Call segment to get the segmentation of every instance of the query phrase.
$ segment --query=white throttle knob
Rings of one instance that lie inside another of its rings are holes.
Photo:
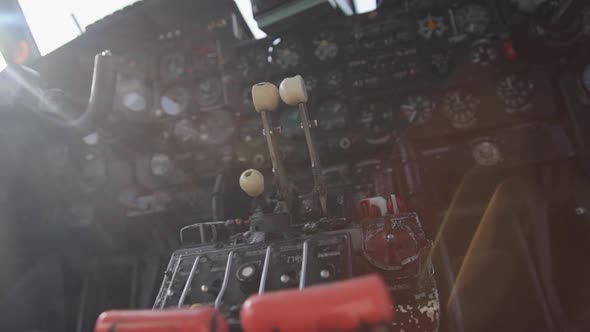
[[[252,86],[252,95],[254,107],[257,112],[262,112],[273,111],[278,108],[279,102],[279,93],[277,88],[274,84],[267,82],[261,82],[263,83],[258,83]]]
[[[240,186],[243,191],[247,194],[252,197],[256,197],[261,195],[264,191],[264,177],[258,170],[254,169],[248,169],[241,174],[239,181]]]
[[[296,76],[284,79],[281,83],[279,88],[279,92],[280,96],[284,103],[293,106],[307,102],[308,100],[307,90],[306,89],[304,79],[300,75],[296,75]]]

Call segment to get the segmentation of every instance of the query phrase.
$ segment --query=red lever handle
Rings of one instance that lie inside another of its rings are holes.
[[[99,317],[95,325],[95,332],[228,332],[229,328],[225,319],[218,311],[211,307],[203,307],[194,309],[177,309],[153,311],[151,310],[117,310],[104,312]]]
[[[271,332],[276,331],[287,332],[344,331],[353,331],[363,326],[390,322],[393,318],[392,302],[387,287],[380,277],[376,275],[369,276],[320,286],[311,287],[302,291],[296,290],[289,290],[249,297],[243,305],[240,314],[242,326],[245,332]]]

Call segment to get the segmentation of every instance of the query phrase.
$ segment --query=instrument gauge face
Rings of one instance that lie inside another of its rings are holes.
[[[584,69],[582,79],[582,84],[585,90],[590,93],[590,64],[588,64]]]
[[[496,89],[496,93],[499,99],[503,102],[506,107],[506,113],[514,113],[527,110],[531,104],[532,93],[534,88],[532,82],[521,79],[514,75],[510,75],[499,82]]]
[[[122,97],[122,102],[124,107],[134,112],[142,112],[146,110],[147,106],[147,101],[144,95],[143,95],[138,91],[135,91],[126,93]]]
[[[219,101],[223,95],[223,87],[220,79],[215,77],[209,77],[198,83],[196,89],[196,99],[199,106],[204,107],[210,107],[215,105],[219,103]]]
[[[391,138],[394,130],[395,123],[392,109],[388,109],[387,105],[380,104],[368,103],[361,111],[361,115],[359,119],[359,124],[364,130],[364,139],[370,144],[382,144],[388,142]]]
[[[472,63],[480,65],[486,67],[492,64],[498,56],[497,51],[488,39],[483,39],[481,40],[477,41],[473,44],[469,55]]]
[[[417,93],[405,96],[400,107],[402,114],[409,124],[414,125],[421,125],[427,122],[432,116],[435,107],[433,103],[430,98],[423,94]]]
[[[221,144],[227,141],[235,131],[234,120],[232,115],[230,112],[222,110],[209,111],[211,112],[202,113],[202,115],[197,126],[198,137],[201,142],[212,144]]]
[[[172,116],[176,116],[180,114],[185,112],[188,108],[190,103],[190,95],[189,91],[185,87],[178,85],[168,88],[160,100],[160,105],[163,111],[168,115]]]
[[[259,48],[255,48],[248,51],[248,58],[250,58],[256,69],[256,70],[261,71],[265,70],[268,65],[268,56],[265,50]]]
[[[120,79],[117,83],[116,101],[121,110],[136,113],[140,113],[145,111],[148,109],[150,96],[150,90],[140,79],[134,78]]]
[[[456,18],[457,24],[462,31],[467,34],[474,35],[483,35],[486,31],[491,23],[491,19],[490,14],[486,8],[480,5],[474,4],[469,4],[457,10],[456,14]]]
[[[273,57],[274,62],[282,69],[288,69],[293,68],[297,66],[301,63],[303,56],[301,48],[297,42],[288,40],[281,40],[278,44],[274,46],[273,51],[274,56]]]
[[[348,110],[346,105],[342,102],[338,100],[329,100],[324,102],[320,105],[318,110],[317,119],[319,123],[320,128],[324,130],[328,131],[336,129],[342,129],[346,127],[348,115]]]
[[[174,138],[178,141],[182,143],[193,142],[197,140],[199,134],[197,130],[191,121],[187,119],[182,119],[175,124],[173,128],[173,132]]]
[[[338,55],[338,44],[336,43],[334,34],[330,32],[321,32],[312,39],[312,43],[314,46],[314,55],[321,61],[326,61],[331,60]]]
[[[443,112],[450,121],[454,128],[467,128],[475,124],[476,120],[477,120],[476,115],[481,101],[467,91],[461,89],[447,93],[443,98],[441,106]]]
[[[185,55],[179,52],[174,52],[164,55],[160,60],[160,65],[159,67],[161,79],[167,82],[173,81],[181,77],[185,73],[186,65],[186,59]]]
[[[172,168],[172,163],[171,159],[167,154],[157,153],[152,156],[150,160],[150,168],[153,175],[158,176],[163,176],[167,175],[171,172]]]
[[[475,161],[479,165],[488,167],[493,166],[499,164],[502,160],[500,151],[497,145],[489,141],[482,141],[475,144],[472,148],[472,155]]]
[[[326,87],[328,90],[332,91],[340,89],[343,85],[344,81],[344,77],[343,73],[337,71],[333,71],[328,73],[325,77]]]

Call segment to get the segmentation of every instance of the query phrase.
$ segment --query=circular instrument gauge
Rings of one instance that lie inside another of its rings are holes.
[[[497,57],[497,51],[489,40],[485,39],[481,39],[483,40],[476,41],[472,46],[470,53],[470,59],[472,63],[481,65],[485,67],[491,65]]]
[[[134,78],[129,79],[123,79],[117,82],[117,103],[121,110],[136,113],[140,113],[145,111],[148,109],[150,96],[150,90],[141,80]]]
[[[423,94],[418,93],[405,96],[400,107],[403,116],[409,124],[414,125],[421,125],[425,123],[430,120],[435,107],[433,103],[430,98]]]
[[[588,64],[584,69],[582,77],[582,84],[585,90],[590,93],[590,64]]]
[[[324,130],[328,131],[336,129],[342,129],[346,127],[348,115],[348,109],[346,105],[342,102],[338,100],[329,100],[324,102],[319,106],[318,110],[317,119],[320,127]]]
[[[343,73],[335,71],[332,71],[325,75],[326,88],[331,91],[338,90],[343,86],[344,78],[344,77]]]
[[[255,69],[258,71],[262,71],[266,69],[268,65],[268,56],[266,51],[262,49],[258,48],[254,48],[254,49],[249,50],[247,55],[248,57],[254,65]]]
[[[176,116],[186,111],[189,105],[190,101],[190,95],[189,91],[185,87],[178,85],[168,88],[160,100],[160,105],[165,114],[172,116]]]
[[[187,119],[182,119],[175,124],[173,128],[173,132],[174,138],[178,141],[182,143],[195,142],[198,138],[199,134],[197,130],[191,121]]]
[[[151,157],[150,162],[150,168],[153,175],[158,176],[164,176],[170,174],[172,169],[172,163],[171,159],[168,155],[160,153],[156,153]]]
[[[212,144],[220,144],[227,141],[235,131],[234,120],[232,115],[230,112],[223,110],[210,111],[212,112],[203,113],[197,126],[198,137],[201,142]]]
[[[314,55],[321,61],[327,61],[332,59],[336,57],[338,53],[338,45],[335,40],[336,39],[333,33],[329,32],[321,32],[312,39],[312,43],[315,47],[314,51]]]
[[[240,74],[243,78],[250,78],[254,75],[263,73],[266,69],[268,64],[268,56],[266,51],[262,49],[258,48],[252,48],[254,49],[249,49],[246,53],[241,55],[238,62],[237,67]]]
[[[273,49],[274,53],[273,60],[280,68],[284,69],[288,69],[293,68],[297,66],[301,63],[303,56],[301,49],[298,43],[294,41],[286,40],[278,43]]]
[[[220,79],[215,77],[209,77],[202,81],[197,84],[196,91],[196,98],[198,105],[204,108],[213,106],[218,104],[223,94],[223,89],[222,84]]]
[[[161,79],[167,82],[175,80],[182,76],[184,74],[186,66],[186,59],[185,55],[179,52],[173,52],[165,55],[160,59],[160,63],[159,67]]]
[[[263,133],[263,127],[262,123],[259,118],[253,118],[243,122],[240,126],[240,138],[242,142],[251,147],[258,147],[263,145],[265,140]]]
[[[534,88],[532,82],[521,79],[511,74],[499,82],[496,89],[496,93],[499,99],[503,102],[506,107],[506,113],[514,113],[527,110],[530,105],[533,91]]]
[[[290,138],[301,136],[303,134],[303,130],[301,127],[301,119],[298,112],[290,109],[290,110],[283,112],[280,118],[280,124],[282,129],[282,133],[285,137]]]
[[[369,144],[382,144],[388,142],[392,136],[392,134],[394,127],[394,116],[392,111],[383,105],[376,105],[370,102],[365,108],[361,110],[361,115],[359,119],[359,124],[364,130],[364,137]]]
[[[314,76],[309,75],[304,78],[306,89],[309,95],[313,90],[315,90],[318,84],[318,81],[316,77]]]
[[[472,148],[472,155],[475,161],[478,165],[487,167],[492,166],[499,164],[502,160],[500,151],[497,145],[491,142],[486,140],[475,144]]]
[[[144,112],[147,108],[147,101],[145,97],[140,91],[136,91],[125,93],[122,97],[122,103],[125,108],[134,112]]]
[[[456,15],[456,21],[458,26],[464,33],[474,35],[483,35],[486,31],[491,23],[491,19],[489,11],[483,6],[475,4],[469,4],[457,10]]]
[[[448,93],[444,96],[441,107],[443,112],[449,119],[453,127],[458,128],[467,128],[476,123],[476,114],[480,104],[480,100],[475,97],[471,94],[463,90],[457,90]]]

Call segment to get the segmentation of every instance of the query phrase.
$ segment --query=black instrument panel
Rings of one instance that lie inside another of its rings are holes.
[[[151,39],[126,45],[119,41],[113,51],[119,58],[119,72],[112,115],[104,136],[115,147],[116,160],[123,160],[131,170],[133,182],[117,195],[128,216],[137,216],[165,210],[178,202],[205,215],[210,213],[210,196],[216,176],[231,164],[239,163],[240,167],[270,169],[270,163],[260,117],[254,110],[250,91],[253,84],[266,80],[278,86],[283,78],[298,74],[304,77],[310,98],[308,105],[312,118],[319,122],[315,132],[324,168],[346,164],[358,171],[356,164],[389,156],[399,138],[409,138],[425,151],[462,141],[468,146],[485,132],[494,137],[494,131],[521,125],[552,120],[557,106],[552,66],[528,65],[499,8],[488,1],[417,0],[385,3],[375,12],[347,17],[335,12],[319,21],[296,23],[262,40],[239,41],[232,34],[229,19],[213,19],[207,24],[186,22]],[[278,145],[294,178],[308,167],[308,157],[298,115],[294,108],[282,104],[272,115],[273,124],[282,128]],[[473,149],[483,149],[464,168],[491,162],[485,159],[494,159],[494,147],[474,145]],[[456,165],[456,160],[439,160],[441,164]]]

